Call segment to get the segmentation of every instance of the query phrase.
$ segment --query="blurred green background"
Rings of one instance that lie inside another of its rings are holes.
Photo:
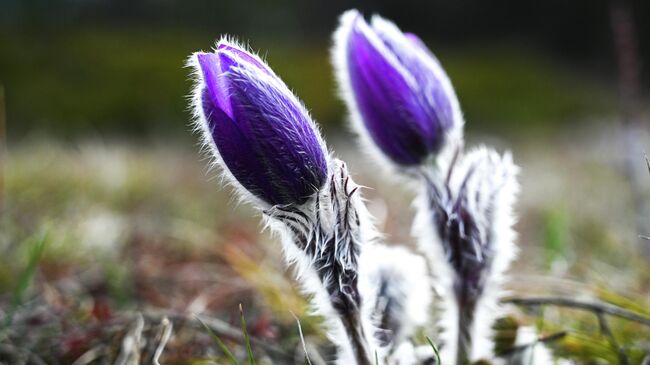
[[[303,100],[318,121],[329,129],[342,126],[343,110],[334,93],[332,70],[327,59],[331,32],[337,24],[337,15],[354,6],[367,14],[379,13],[394,20],[405,30],[418,33],[439,57],[448,71],[459,94],[470,127],[509,132],[554,129],[590,116],[615,113],[617,104],[616,62],[609,22],[609,1],[439,1],[334,1],[258,0],[224,1],[192,0],[185,1],[29,0],[2,0],[0,16],[0,82],[5,89],[10,142],[35,134],[62,136],[97,135],[125,135],[132,136],[169,135],[187,139],[187,104],[185,98],[190,88],[185,60],[193,51],[209,49],[222,34],[233,35],[260,52]],[[650,7],[647,2],[640,1],[634,4],[640,40],[650,39],[650,26],[643,20]],[[641,42],[641,55],[650,54],[648,42]]]

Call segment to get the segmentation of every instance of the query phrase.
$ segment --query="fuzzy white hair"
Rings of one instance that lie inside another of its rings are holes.
[[[362,299],[356,284],[358,276],[358,261],[364,247],[372,244],[378,235],[374,229],[374,223],[366,208],[357,185],[352,181],[343,162],[328,156],[328,176],[325,184],[302,205],[271,205],[250,193],[237,180],[224,162],[214,141],[202,105],[202,93],[206,85],[198,63],[198,52],[189,57],[188,66],[192,69],[195,83],[191,99],[194,129],[201,134],[202,151],[210,153],[212,159],[211,166],[219,169],[224,182],[233,186],[240,201],[248,202],[263,212],[264,225],[281,238],[286,261],[296,268],[296,276],[306,294],[310,295],[315,313],[324,317],[330,338],[339,348],[338,363],[348,365],[354,363],[370,365],[376,346],[372,334],[375,330],[364,327],[371,324],[362,322],[360,311]],[[269,87],[275,88],[287,97],[307,116],[307,110],[281,80],[269,69],[264,71],[248,68],[239,72],[246,77],[247,81],[263,83],[262,91]],[[264,64],[260,58],[245,47],[224,36],[218,43],[245,50],[257,61]],[[309,116],[308,120],[314,130],[319,144],[323,151],[328,151],[316,125]],[[350,313],[342,313],[340,300],[351,307]],[[367,362],[358,361],[359,358],[367,358]],[[239,58],[234,52],[231,57]]]
[[[352,288],[350,282],[356,283],[359,276],[359,259],[366,254],[366,250],[371,250],[378,235],[374,228],[374,223],[361,197],[358,186],[351,179],[343,162],[335,159],[330,164],[330,177],[324,187],[309,201],[296,210],[291,211],[279,206],[275,206],[265,212],[267,225],[281,237],[287,263],[296,267],[296,274],[304,292],[312,297],[313,312],[325,318],[329,338],[339,349],[337,364],[346,365],[360,363],[359,356],[373,360],[378,347],[373,335],[374,329],[369,321],[364,320],[361,311],[366,294],[357,287]],[[346,323],[350,320],[336,308],[339,293],[351,308],[354,323]]]
[[[361,257],[359,288],[364,295],[363,312],[365,318],[370,320],[376,329],[375,335],[388,352],[391,352],[414,335],[417,328],[428,323],[432,296],[432,288],[425,259],[421,256],[415,254],[402,247],[381,245],[377,244],[367,248]]]
[[[467,351],[466,356],[470,361],[491,358],[493,346],[491,339],[493,322],[500,312],[498,299],[502,292],[502,285],[504,274],[517,252],[515,241],[516,236],[513,226],[516,220],[513,211],[513,206],[518,188],[516,177],[518,169],[513,163],[509,153],[501,156],[493,150],[485,147],[479,147],[462,156],[458,155],[453,159],[439,161],[440,169],[432,173],[431,181],[423,184],[415,203],[417,212],[412,230],[418,241],[419,247],[429,261],[435,278],[436,290],[441,296],[441,325],[443,329],[442,363],[456,364],[459,351]],[[445,243],[438,230],[432,205],[432,199],[439,199],[432,196],[432,188],[445,192],[448,196],[438,204],[452,204],[458,201],[459,194],[472,198],[464,200],[465,208],[477,222],[481,239],[487,240],[488,253],[492,258],[485,269],[483,287],[477,302],[469,328],[463,328],[459,322],[460,314],[454,287],[461,279],[449,261],[449,252],[445,252]],[[463,343],[463,334],[469,335],[470,343]]]

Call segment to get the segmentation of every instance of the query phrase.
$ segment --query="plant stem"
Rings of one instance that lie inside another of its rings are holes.
[[[510,303],[522,306],[548,306],[546,305],[565,307],[589,311],[597,313],[602,313],[636,322],[650,327],[650,318],[640,314],[632,312],[611,304],[602,302],[593,302],[577,300],[561,297],[530,297],[526,298],[518,297],[511,297],[503,300],[502,303]]]
[[[372,365],[373,363],[370,353],[368,343],[367,343],[364,330],[357,312],[353,313],[349,312],[342,315],[342,322],[350,340],[350,344],[354,353],[354,356],[358,365]]]

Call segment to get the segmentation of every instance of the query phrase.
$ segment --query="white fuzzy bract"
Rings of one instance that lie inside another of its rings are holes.
[[[331,174],[325,186],[311,200],[299,207],[292,208],[277,206],[265,211],[267,222],[273,231],[280,234],[288,264],[295,264],[297,277],[304,291],[313,297],[311,301],[315,313],[325,318],[329,337],[339,348],[338,363],[342,365],[356,363],[360,350],[366,353],[361,355],[373,359],[377,345],[372,335],[374,331],[370,322],[364,320],[361,314],[361,308],[365,296],[356,285],[359,275],[359,260],[372,245],[377,236],[370,215],[367,211],[360,195],[359,188],[349,176],[345,164],[339,160],[332,160],[330,167]],[[360,342],[362,348],[353,344]]]
[[[403,247],[378,245],[367,247],[361,257],[359,287],[364,296],[364,318],[369,318],[376,329],[375,335],[390,352],[414,335],[417,328],[428,324],[432,295],[432,289],[427,267],[423,257],[410,252]]]
[[[454,159],[439,162],[440,169],[432,174],[422,188],[415,203],[417,211],[413,229],[421,250],[426,256],[434,273],[437,292],[441,295],[440,306],[442,310],[441,323],[443,330],[443,363],[455,364],[460,350],[471,360],[488,359],[492,357],[492,325],[499,312],[498,299],[502,292],[503,275],[516,254],[513,206],[518,187],[515,177],[518,169],[513,163],[509,153],[501,156],[493,150],[481,146],[463,156],[459,155]],[[460,229],[459,236],[466,239],[465,235],[475,235],[466,241],[476,246],[458,247],[459,242],[449,242],[450,237],[444,237],[444,227],[461,213],[473,222],[472,232]],[[463,283],[467,278],[463,277],[458,267],[451,262],[452,250],[471,256],[483,272],[476,273],[480,278],[478,283]],[[477,286],[474,308],[468,322],[462,322],[459,307],[458,288],[469,284]]]

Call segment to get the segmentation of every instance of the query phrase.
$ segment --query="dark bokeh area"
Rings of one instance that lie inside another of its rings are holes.
[[[516,132],[527,127],[543,131],[592,116],[613,113],[617,108],[616,61],[609,20],[611,1],[429,1],[271,1],[255,0],[233,1],[153,1],[3,0],[0,15],[0,82],[5,90],[7,109],[7,131],[13,141],[35,134],[62,136],[127,134],[136,136],[169,135],[187,138],[189,113],[182,95],[188,94],[191,84],[184,61],[191,52],[209,48],[220,35],[226,34],[235,36],[263,54],[278,73],[296,92],[326,129],[342,125],[343,109],[333,92],[332,72],[328,59],[330,36],[342,11],[355,7],[367,14],[379,13],[395,21],[404,29],[419,34],[440,58],[455,84],[471,128]],[[644,20],[650,12],[649,2],[637,1],[631,4],[636,21],[641,58],[650,59],[650,24]]]

